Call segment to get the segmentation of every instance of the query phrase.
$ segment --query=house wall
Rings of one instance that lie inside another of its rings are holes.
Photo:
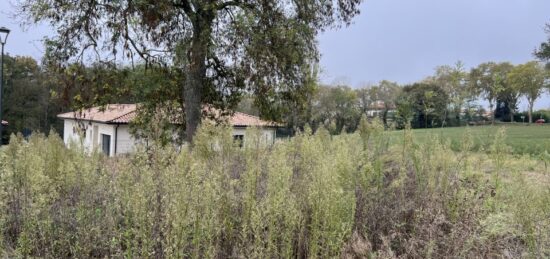
[[[117,154],[125,154],[134,151],[135,146],[137,142],[131,135],[130,132],[129,125],[121,125],[118,127],[117,136]]]
[[[101,149],[103,142],[102,144],[102,139],[101,134],[109,135],[111,143],[110,144],[110,152],[109,152],[111,156],[114,156],[115,152],[115,129],[116,125],[105,124],[101,123],[97,123],[93,122],[91,126],[97,126],[98,132],[97,130],[97,135],[98,137],[97,142],[93,143],[91,136],[89,139],[89,145],[93,147],[94,149],[97,148]],[[96,134],[93,131],[94,127],[90,127],[89,129],[91,134],[90,135]]]
[[[366,113],[367,117],[379,117],[383,115],[384,110],[378,110],[370,109],[372,110],[367,110]],[[389,111],[388,109],[388,114],[392,114],[396,112],[396,110],[390,109]]]
[[[273,144],[275,140],[276,134],[276,129],[274,128],[261,128],[259,129],[262,135],[262,140],[263,140],[268,144]],[[233,130],[233,135],[242,135],[245,143],[247,138],[246,133],[247,128],[245,127],[234,127]]]
[[[79,131],[79,124],[75,120],[65,119],[64,122],[64,143],[68,146],[72,144],[78,144],[82,143],[83,148],[89,153],[95,149],[101,149],[102,145],[102,134],[109,135],[111,140],[110,145],[110,153],[112,157],[115,153],[115,131],[116,125],[93,122],[81,121],[80,125],[83,125],[84,130]],[[129,134],[127,130],[119,128],[118,135],[124,138]],[[124,144],[123,145],[122,149],[127,150],[127,141],[122,142],[118,141],[118,145]],[[120,153],[118,149],[121,146],[117,146],[117,153]]]
[[[76,127],[76,125],[75,121],[71,120],[64,120],[63,140],[64,140],[65,145],[69,146],[72,143],[78,143],[79,139],[79,137],[76,131],[75,125]]]
[[[82,140],[83,147],[88,153],[96,149],[101,150],[102,144],[102,138],[101,134],[109,135],[111,140],[110,147],[110,154],[111,156],[133,152],[138,141],[130,134],[129,125],[117,125],[93,122],[82,121],[81,126],[83,124],[85,129]],[[64,122],[64,134],[63,136],[64,142],[68,147],[72,144],[79,144],[81,140],[78,128],[78,124],[75,120],[65,119]],[[273,144],[276,136],[276,128],[261,128],[259,129],[266,144]],[[245,143],[247,138],[246,127],[233,127],[233,135],[242,135]],[[116,133],[116,144],[115,141],[115,131]],[[116,146],[116,155],[115,152],[115,144]]]

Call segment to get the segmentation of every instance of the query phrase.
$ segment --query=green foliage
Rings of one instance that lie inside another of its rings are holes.
[[[243,148],[233,141],[230,128],[216,128],[205,124],[197,134],[194,148],[178,151],[155,142],[127,157],[108,158],[99,153],[86,154],[77,144],[68,150],[56,135],[35,135],[28,140],[13,135],[10,145],[0,149],[0,257],[155,257],[159,258],[248,257],[258,258],[289,257],[383,257],[474,257],[482,255],[546,257],[550,255],[550,238],[548,174],[522,171],[525,164],[543,169],[543,165],[528,157],[513,159],[504,143],[504,131],[496,136],[488,157],[482,153],[470,153],[475,139],[470,131],[465,134],[460,152],[452,151],[450,142],[433,134],[424,143],[416,140],[410,130],[404,130],[404,144],[389,144],[392,137],[378,120],[370,122],[362,118],[359,133],[332,136],[322,127],[313,135],[309,129],[271,147],[262,142],[260,131],[249,129]],[[493,185],[497,174],[499,187]]]
[[[350,132],[354,132],[357,127],[361,115],[356,102],[357,100],[357,93],[349,87],[345,86],[338,86],[334,87],[327,86],[318,88],[320,89],[312,105],[312,126],[315,128],[322,126],[329,130],[331,134],[338,134],[343,131]]]
[[[423,128],[441,126],[445,120],[447,115],[447,110],[448,96],[440,86],[428,83],[417,83],[412,85],[404,87],[398,100],[398,113],[404,122],[411,122],[413,127],[425,127]]]
[[[544,119],[546,123],[547,122],[550,122],[550,111],[548,110],[537,110],[532,112],[532,119],[535,121],[539,119]],[[526,111],[514,115],[514,121],[517,122],[522,122],[527,123],[528,121],[528,112]],[[523,120],[522,118],[523,115]]]
[[[5,55],[4,60],[4,80],[2,100],[2,119],[9,122],[9,126],[4,128],[1,139],[7,142],[10,134],[25,131],[29,133],[33,131],[49,132],[50,128],[54,128],[59,131],[63,128],[55,116],[61,111],[61,106],[56,100],[55,92],[57,87],[49,82],[48,76],[43,69],[34,59],[30,57]]]
[[[488,101],[490,110],[493,111],[494,105],[496,104],[497,100],[504,92],[509,90],[509,83],[507,79],[508,74],[514,66],[507,62],[498,63],[492,62],[487,62],[479,65],[471,70],[469,78],[470,85],[470,89],[479,94],[482,94],[484,98]],[[493,114],[492,120],[496,119]],[[511,92],[517,92],[516,90]]]
[[[19,0],[18,5],[20,15],[35,23],[46,22],[56,29],[56,35],[46,40],[47,60],[64,68],[80,63],[87,58],[95,59],[96,63],[114,66],[120,60],[134,64],[134,58],[156,67],[174,69],[186,75],[175,87],[184,100],[185,124],[180,125],[185,128],[187,141],[191,143],[202,118],[202,105],[206,104],[222,110],[235,107],[244,93],[252,93],[257,107],[263,117],[271,119],[289,110],[286,105],[298,110],[309,97],[311,67],[319,58],[316,35],[328,28],[350,24],[353,17],[359,14],[360,0],[317,0],[288,2],[256,0],[230,1],[221,0],[203,1],[179,1],[167,0],[145,1],[110,1],[82,0],[77,3],[71,0]],[[101,84],[94,85],[101,90]]]
[[[549,73],[546,71],[542,65],[535,61],[534,61],[519,65],[513,68],[508,75],[509,79],[509,84],[520,93],[526,97],[529,105],[528,112],[528,122],[531,123],[533,122],[532,117],[534,102],[540,97],[549,77]]]
[[[448,108],[449,112],[452,117],[449,125],[461,125],[461,113],[467,102],[470,102],[474,97],[475,91],[470,90],[468,84],[468,74],[465,70],[464,65],[460,60],[452,66],[446,65],[436,67],[435,75],[427,80],[428,81],[441,86],[448,96],[449,98]],[[454,119],[454,124],[452,119]]]
[[[546,61],[547,63],[547,68],[550,67],[550,24],[547,24],[545,31],[546,31],[548,35],[548,39],[547,42],[545,42],[541,43],[540,47],[534,53],[536,57],[543,61]]]

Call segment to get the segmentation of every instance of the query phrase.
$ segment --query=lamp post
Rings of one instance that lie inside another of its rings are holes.
[[[0,27],[0,42],[1,46],[0,69],[0,147],[2,144],[2,132],[3,128],[2,121],[2,100],[3,84],[4,80],[3,75],[4,55],[4,46],[7,40],[10,30],[4,27]]]

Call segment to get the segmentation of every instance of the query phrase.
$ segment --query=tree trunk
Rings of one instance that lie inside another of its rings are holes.
[[[534,122],[532,120],[532,114],[534,103],[533,101],[529,101],[529,105],[528,116],[529,123],[530,123]]]
[[[455,119],[457,123],[458,126],[462,126],[461,123],[460,112],[461,114],[461,108],[462,106],[457,107],[459,108],[455,108]]]
[[[424,115],[425,116],[424,121],[425,119],[425,127],[427,130],[428,126],[428,116],[426,111]]]
[[[201,114],[202,84],[202,76],[201,69],[191,64],[187,71],[185,86],[183,92],[184,96],[183,100],[184,100],[186,136],[186,141],[192,145],[193,138],[199,125],[201,121]]]
[[[383,112],[382,118],[384,126],[386,127],[384,128],[388,128],[387,117],[387,116],[389,112],[389,108],[386,107]]]
[[[494,102],[490,101],[489,106],[491,114],[491,124],[494,124],[495,120],[495,111],[493,109],[493,103]]]
[[[202,105],[204,81],[206,74],[206,61],[211,31],[211,26],[212,20],[207,18],[199,18],[194,23],[194,33],[189,51],[188,50],[187,57],[188,63],[186,69],[186,73],[185,86],[183,92],[183,96],[185,113],[186,141],[192,145],[193,143],[193,138],[201,121],[202,113]]]
[[[514,113],[513,109],[510,109],[510,122],[513,123],[514,121]]]
[[[441,125],[442,128],[445,127],[446,123],[447,115],[447,113],[449,109],[446,107],[444,113]]]
[[[428,109],[426,104],[424,103],[426,102],[423,102],[424,114],[424,121],[425,127],[427,130],[428,126]]]

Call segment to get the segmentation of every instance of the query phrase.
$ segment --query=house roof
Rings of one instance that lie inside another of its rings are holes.
[[[251,126],[262,127],[276,127],[281,126],[277,123],[272,121],[268,121],[262,120],[259,117],[239,112],[234,112],[234,114],[229,118],[229,122],[232,126],[243,127]]]
[[[385,102],[381,100],[377,100],[379,101],[375,101],[367,108],[370,110],[382,110],[386,109],[385,104]],[[388,108],[393,109],[395,109],[395,105],[391,104],[390,104]]]
[[[1,124],[7,126],[9,123],[7,121],[3,120],[2,119]]]
[[[102,108],[103,107],[95,107],[75,112],[69,112],[57,115],[59,118],[64,119],[83,120],[92,121],[109,124],[127,124],[135,118],[137,114],[137,104],[110,104]],[[263,120],[256,116],[251,115],[239,112],[234,112],[233,115],[220,119],[227,119],[230,125],[237,127],[249,127],[253,126],[258,127],[277,127],[281,125],[275,122]],[[219,111],[208,108],[209,112],[213,112],[216,117],[220,113]]]
[[[129,114],[135,113],[136,109],[136,104],[109,104],[104,107],[100,106],[87,109],[80,111],[70,112],[59,114],[58,117],[62,119],[68,119],[83,120],[99,122],[106,123],[116,123],[122,124],[130,122],[129,117],[136,117]]]

